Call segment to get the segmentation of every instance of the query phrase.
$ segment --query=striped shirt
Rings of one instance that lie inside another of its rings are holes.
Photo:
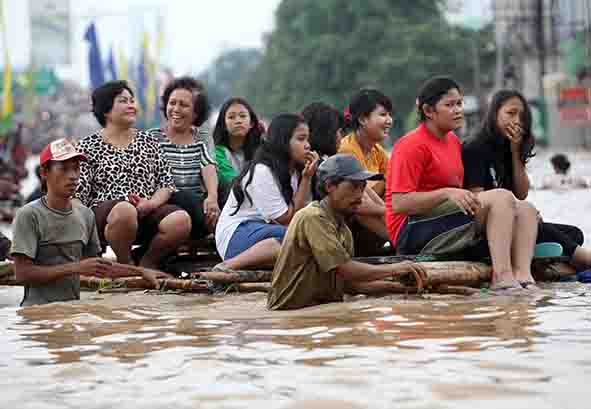
[[[207,129],[193,128],[193,143],[187,144],[176,144],[170,141],[162,129],[155,128],[147,131],[158,140],[165,154],[167,160],[171,168],[176,187],[180,190],[194,192],[200,195],[206,192],[202,179],[201,170],[208,165],[216,165],[214,146],[213,141]]]

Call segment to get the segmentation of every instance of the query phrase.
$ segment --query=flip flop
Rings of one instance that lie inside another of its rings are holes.
[[[519,282],[519,283],[523,289],[530,290],[540,290],[540,289],[536,284],[535,282],[531,281],[521,281],[523,282]]]
[[[516,291],[524,289],[517,281],[500,281],[489,287],[489,291],[494,294],[499,295],[507,295]]]

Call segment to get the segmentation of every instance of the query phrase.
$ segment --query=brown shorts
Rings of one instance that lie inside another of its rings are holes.
[[[148,244],[158,232],[158,226],[163,219],[175,211],[183,210],[180,207],[168,204],[164,204],[156,209],[146,216],[140,219],[138,216],[138,230],[134,244]],[[125,200],[109,200],[101,203],[92,209],[94,212],[100,241],[104,249],[107,242],[104,234],[107,224],[107,218],[114,206],[121,202],[125,202]]]

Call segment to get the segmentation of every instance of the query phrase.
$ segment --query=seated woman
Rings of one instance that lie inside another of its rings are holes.
[[[400,254],[438,254],[459,253],[478,245],[485,236],[493,263],[492,289],[514,289],[532,285],[534,281],[531,275],[531,263],[537,231],[537,212],[535,208],[525,205],[519,206],[512,193],[502,188],[476,193],[463,189],[464,175],[460,141],[453,131],[464,125],[463,96],[460,86],[451,78],[435,77],[425,83],[419,93],[417,103],[420,126],[403,137],[396,143],[390,160],[386,186],[386,206],[387,222],[392,241]]]
[[[282,114],[273,119],[269,127],[266,142],[260,146],[252,160],[237,177],[221,215],[215,233],[217,250],[224,261],[216,266],[214,270],[223,271],[237,270],[255,267],[273,267],[289,223],[297,211],[305,206],[312,176],[315,172],[319,156],[310,150],[308,126],[300,116],[292,114]]]
[[[371,89],[363,89],[353,96],[348,107],[348,111],[345,118],[348,128],[352,129],[351,133],[344,137],[339,148],[339,153],[345,153],[355,156],[367,171],[385,174],[387,170],[389,155],[381,145],[388,136],[393,123],[392,116],[392,103],[390,99],[379,91]],[[374,181],[367,184],[383,199],[385,192],[385,181]]]
[[[344,138],[339,148],[339,153],[345,153],[355,156],[366,170],[383,174],[387,173],[387,168],[389,155],[381,145],[388,136],[393,123],[392,116],[392,104],[390,99],[379,91],[371,89],[363,89],[353,96],[348,107],[345,119],[352,132]],[[384,254],[384,245],[388,240],[387,230],[383,220],[376,223],[367,218],[364,223],[357,219],[351,226],[354,235],[355,251],[356,256],[372,256]],[[369,181],[364,200],[372,207],[370,214],[372,218],[384,218],[385,206],[383,199],[385,192],[385,181]],[[366,224],[367,220],[371,221],[371,225]]]
[[[325,160],[329,157],[334,155],[338,152],[343,136],[343,130],[345,123],[343,115],[333,107],[324,103],[312,103],[305,107],[302,114],[308,125],[310,130],[310,144],[312,150],[320,155],[321,161]],[[372,232],[378,235],[382,244],[389,239],[388,231],[384,222],[385,206],[383,201],[371,187],[366,187],[363,194],[362,203],[356,210],[356,217],[360,224]],[[320,200],[319,192],[317,192],[315,178],[314,176],[312,184],[313,187],[312,191],[314,200]]]
[[[220,183],[229,187],[234,178],[241,172],[245,163],[253,159],[255,151],[261,143],[264,130],[256,114],[248,102],[241,98],[234,97],[224,103],[219,113],[213,135],[215,146],[216,159],[218,163],[218,176]]]
[[[157,269],[161,260],[187,239],[191,230],[191,220],[188,214],[177,206],[166,204],[172,193],[176,190],[170,167],[158,142],[146,132],[133,128],[136,120],[136,106],[133,92],[125,81],[111,81],[94,90],[92,96],[93,112],[102,129],[95,133],[82,139],[78,148],[89,159],[81,164],[81,174],[75,197],[94,211],[101,243],[110,245],[120,263],[132,264],[131,249],[134,243],[149,245],[148,249],[140,261],[140,265]]]
[[[218,201],[218,183],[213,140],[206,127],[202,127],[209,115],[210,107],[202,86],[199,82],[190,77],[181,77],[171,81],[164,90],[161,103],[164,116],[167,121],[162,129],[155,128],[147,131],[158,140],[171,167],[172,175],[178,191],[172,194],[169,203],[180,207],[191,216],[192,225],[191,238],[199,239],[214,231],[220,212]]]
[[[584,177],[578,176],[573,176],[568,174],[571,166],[571,163],[566,155],[561,153],[553,156],[550,160],[555,174],[544,178],[542,183],[539,189],[567,190],[581,188],[590,188],[588,181]]]
[[[465,171],[464,187],[476,193],[497,188],[510,190],[520,202],[527,198],[530,184],[525,167],[526,163],[533,155],[535,141],[531,131],[532,115],[528,102],[518,91],[508,90],[501,90],[494,95],[482,126],[473,138],[463,146],[463,160]],[[574,265],[587,268],[591,266],[591,249],[581,247],[584,240],[583,232],[575,226],[540,222],[538,228],[537,242],[556,242],[562,245],[564,254],[569,257]]]

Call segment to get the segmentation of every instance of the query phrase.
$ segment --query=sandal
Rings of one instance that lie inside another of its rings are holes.
[[[506,280],[504,281],[500,281],[489,287],[489,292],[499,295],[506,295],[515,291],[523,289],[522,285],[516,281],[512,281]]]
[[[521,281],[523,282],[519,282],[519,283],[523,289],[530,290],[540,290],[540,289],[536,284],[535,282],[531,281]]]

